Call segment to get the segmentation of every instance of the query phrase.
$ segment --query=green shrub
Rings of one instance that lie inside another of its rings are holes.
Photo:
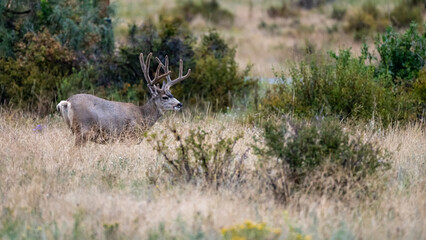
[[[75,94],[85,92],[90,93],[94,92],[95,88],[95,83],[94,79],[97,79],[96,71],[94,71],[93,66],[89,66],[84,67],[79,70],[73,67],[72,73],[66,76],[62,77],[59,81],[58,85],[56,87],[57,91],[56,95],[59,100],[67,99],[69,97]]]
[[[312,117],[320,115],[326,115],[337,116],[341,119],[352,118],[364,120],[370,119],[374,115],[378,115],[383,118],[387,118],[390,113],[391,103],[388,101],[390,97],[385,88],[375,80],[374,75],[375,67],[363,64],[368,56],[363,55],[359,58],[355,58],[351,56],[350,50],[341,50],[339,55],[331,54],[331,59],[322,57],[312,59],[307,62],[302,62],[297,66],[292,67],[290,71],[290,82],[285,76],[281,76],[282,82],[271,92],[263,99],[263,110],[286,113],[292,113],[298,116],[305,117]]]
[[[56,34],[61,44],[75,51],[79,52],[87,59],[91,57],[91,55],[99,55],[99,53],[104,53],[111,54],[114,49],[114,38],[112,34],[112,27],[110,22],[104,20],[100,11],[101,9],[94,5],[92,1],[76,1],[70,0],[62,1],[57,0],[53,1],[43,1],[41,5],[45,10],[41,12],[46,12],[45,16],[40,14],[41,27],[45,27],[49,29],[50,32]],[[109,15],[113,14],[112,10],[109,8]]]
[[[56,88],[60,83],[61,78],[68,75],[71,71],[75,57],[75,55],[69,50],[62,46],[47,30],[36,33],[27,33],[21,42],[16,45],[16,51],[17,59],[10,58],[4,59],[0,59],[0,94],[2,103],[6,102],[20,108],[24,108],[33,112],[43,115],[47,114],[51,109],[51,102],[55,100],[56,92]]]
[[[171,130],[177,144],[174,148],[169,147],[170,143],[165,144],[167,140],[167,135],[160,136],[152,135],[150,139],[155,149],[164,159],[164,164],[162,168],[167,174],[167,178],[174,182],[182,182],[199,184],[205,186],[217,187],[240,181],[242,177],[244,166],[243,160],[245,156],[243,155],[240,159],[236,159],[236,155],[234,152],[234,146],[243,135],[238,135],[234,137],[225,138],[220,135],[214,137],[212,132],[207,132],[201,129],[191,130],[188,137],[184,137],[173,128]],[[150,176],[151,181],[156,181],[162,176]]]
[[[54,109],[52,102],[56,101],[58,95],[62,97],[69,96],[70,92],[87,90],[86,87],[96,85],[96,75],[93,69],[97,69],[98,60],[112,53],[114,45],[111,23],[104,20],[99,11],[92,1],[75,1],[71,0],[63,1],[56,0],[50,1],[43,0],[39,1],[22,1],[7,6],[4,0],[0,0],[0,32],[3,36],[0,40],[0,61],[1,65],[0,80],[0,99],[2,104],[10,104],[16,107],[27,109],[37,113],[43,115]],[[16,8],[29,11],[25,14],[15,14],[10,12]],[[90,81],[85,71],[90,71]]]
[[[0,9],[2,13],[8,13],[0,15],[0,32],[5,33],[5,38],[0,44],[1,49],[9,49],[4,57],[10,57],[14,56],[12,49],[14,45],[22,39],[27,32],[37,32],[47,30],[56,37],[63,46],[69,49],[80,53],[81,61],[85,61],[94,54],[99,56],[99,53],[111,53],[114,46],[114,39],[112,33],[112,25],[101,17],[99,10],[91,1],[80,1],[68,0],[64,1],[56,0],[48,1],[44,0],[40,1],[21,1],[22,8],[29,9],[30,13],[25,15],[17,14],[12,14],[6,11],[6,0],[0,0]],[[112,10],[108,8],[109,14],[113,14]]]
[[[423,67],[420,71],[417,79],[413,86],[413,90],[417,95],[421,103],[426,104],[426,67]]]
[[[343,195],[348,188],[354,187],[353,183],[359,182],[378,171],[389,167],[388,156],[385,152],[370,142],[364,142],[360,137],[352,136],[348,132],[344,131],[338,122],[334,120],[323,120],[310,123],[294,121],[274,121],[270,120],[263,125],[264,146],[254,145],[254,149],[259,158],[259,162],[269,185],[278,199],[287,200],[290,195],[298,190],[308,189],[317,190],[322,194],[327,194],[334,191],[339,195]],[[336,181],[332,184],[328,185],[327,181],[322,180],[330,176]],[[320,179],[316,179],[318,171]]]
[[[404,27],[409,26],[410,23],[414,21],[414,22],[421,23],[422,21],[422,7],[420,7],[420,5],[415,6],[411,6],[405,1],[402,2],[396,6],[390,14],[390,18],[392,22],[393,25],[397,27]]]
[[[234,97],[240,97],[247,93],[254,86],[254,82],[244,80],[250,70],[250,66],[242,73],[238,73],[238,65],[235,60],[235,49],[228,46],[216,31],[211,31],[202,37],[200,46],[195,50],[196,54],[195,56],[197,71],[194,71],[192,78],[181,85],[181,89],[187,97],[191,96],[189,101],[194,103],[199,99],[209,102],[214,111],[222,110],[232,106]]]
[[[388,18],[386,17],[377,9],[376,4],[370,1],[366,1],[360,9],[356,9],[351,13],[347,15],[346,20],[346,24],[345,28],[344,28],[346,32],[354,32],[354,36],[355,40],[361,40],[370,34],[373,33],[384,31],[386,27],[390,25]]]
[[[286,77],[283,73],[280,77],[281,81],[270,89],[262,101],[261,111],[265,114],[273,113],[289,113],[301,117],[311,118],[318,116],[334,116],[340,119],[375,120],[385,126],[395,121],[406,121],[415,120],[423,116],[423,110],[422,103],[412,89],[412,80],[401,86],[401,78],[394,79],[389,71],[383,67],[383,62],[389,58],[380,59],[378,70],[372,62],[374,59],[365,46],[359,59],[351,56],[350,50],[341,50],[338,56],[332,52],[329,58],[315,54],[309,56],[307,60],[301,62],[290,69],[290,77]],[[401,58],[407,57],[404,67],[409,66],[409,57],[417,58],[417,56],[407,54],[394,60],[399,62]],[[406,71],[414,76],[415,70],[412,66],[410,71]],[[401,46],[398,51],[405,51]],[[393,44],[397,41],[389,41]],[[414,59],[414,63],[420,63]]]
[[[147,97],[142,72],[139,65],[139,53],[153,52],[153,56],[157,56],[163,61],[168,54],[173,78],[177,76],[180,57],[184,63],[184,72],[192,68],[191,76],[173,89],[174,96],[186,103],[195,104],[202,102],[208,102],[214,111],[222,110],[232,106],[233,98],[241,96],[248,92],[253,83],[243,81],[249,69],[242,73],[238,73],[238,66],[235,60],[235,49],[228,46],[216,31],[211,31],[202,37],[201,42],[197,47],[194,39],[187,26],[179,19],[164,16],[158,25],[149,20],[139,28],[132,26],[129,32],[128,41],[131,45],[120,47],[118,55],[106,59],[100,65],[98,81],[97,85],[105,87],[108,96],[124,100],[125,94],[132,94],[140,101]],[[155,70],[156,61],[152,61],[151,71]]]
[[[391,28],[388,28],[385,34],[381,35],[376,42],[376,47],[380,56],[380,60],[378,70],[379,74],[388,74],[392,76],[393,84],[397,86],[403,86],[411,88],[414,81],[418,75],[419,70],[425,66],[426,52],[426,32],[425,28],[421,34],[417,29],[417,25],[413,22],[404,34],[402,34],[397,32]]]

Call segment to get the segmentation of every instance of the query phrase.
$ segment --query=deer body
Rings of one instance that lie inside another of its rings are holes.
[[[179,77],[174,80],[170,80],[170,72],[168,69],[168,59],[166,55],[166,63],[165,67],[157,57],[159,64],[153,81],[149,76],[149,63],[151,55],[150,53],[145,64],[142,53],[140,57],[141,65],[151,94],[151,98],[144,106],[137,106],[131,103],[126,103],[106,100],[89,94],[77,94],[72,96],[65,101],[61,101],[57,106],[57,110],[61,114],[64,121],[75,135],[75,145],[80,145],[90,140],[97,142],[103,142],[108,139],[121,137],[130,133],[134,133],[140,130],[145,130],[149,128],[163,115],[164,111],[171,110],[181,110],[182,104],[170,93],[170,87],[188,77],[190,73],[190,69],[185,76],[182,76],[182,60],[180,63]],[[160,88],[157,85],[162,78],[166,78],[167,82]],[[159,75],[160,68],[166,72],[162,75]]]

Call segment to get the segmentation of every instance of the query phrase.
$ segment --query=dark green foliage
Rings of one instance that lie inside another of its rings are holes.
[[[382,57],[378,70],[372,63],[374,59],[365,45],[361,56],[357,58],[351,56],[350,50],[341,50],[338,55],[331,52],[330,59],[319,55],[307,61],[305,60],[290,69],[290,78],[281,75],[282,82],[269,92],[263,100],[263,111],[268,112],[292,113],[299,117],[336,116],[340,119],[377,120],[386,125],[394,121],[403,121],[414,120],[422,116],[422,104],[409,88],[395,87],[396,80],[383,66],[383,62],[393,58]],[[410,67],[411,71],[405,72],[415,75],[414,67]],[[410,66],[407,59],[403,66]],[[401,61],[402,56],[394,61]],[[403,51],[403,48],[398,48],[398,51]],[[416,56],[406,54],[415,58]],[[416,64],[420,63],[414,60]]]
[[[207,132],[201,129],[191,130],[188,136],[184,138],[174,128],[170,130],[173,133],[177,146],[173,148],[168,147],[170,143],[166,143],[167,139],[167,135],[162,136],[152,135],[150,141],[153,142],[155,149],[160,155],[164,157],[165,162],[162,168],[168,174],[168,178],[173,182],[183,182],[199,184],[204,186],[219,187],[230,183],[234,181],[238,182],[241,178],[243,173],[244,165],[243,161],[244,155],[238,160],[234,151],[234,146],[243,135],[240,134],[230,138],[225,138],[220,135],[212,139],[212,132]],[[154,176],[150,179],[157,179],[162,176]]]
[[[287,199],[290,193],[287,188],[291,185],[296,189],[301,189],[315,183],[315,172],[320,171],[321,176],[333,176],[334,179],[338,179],[338,174],[343,173],[347,177],[353,178],[351,180],[359,181],[376,172],[383,169],[388,169],[389,165],[389,156],[383,151],[370,142],[365,142],[359,137],[355,137],[344,131],[338,122],[334,120],[324,120],[311,123],[293,121],[279,120],[277,121],[269,121],[264,124],[264,129],[263,136],[265,143],[265,147],[253,146],[256,154],[258,155],[261,166],[266,172],[269,183],[272,187],[276,195],[280,199]],[[315,186],[316,189],[321,191],[330,187],[333,189],[344,187],[349,183],[349,179],[341,182],[337,181],[334,184],[338,186],[320,186],[327,183],[327,181],[319,182],[319,186]]]
[[[351,56],[350,50],[341,50],[339,55],[331,54],[331,59],[326,58],[314,59],[307,62],[302,62],[297,66],[293,67],[290,73],[291,78],[290,82],[284,81],[285,77],[282,77],[283,81],[274,93],[269,94],[264,100],[264,104],[266,108],[272,107],[275,110],[294,113],[299,116],[311,117],[319,115],[328,115],[337,116],[341,119],[349,118],[362,119],[369,119],[377,112],[380,116],[385,117],[388,113],[387,93],[374,78],[374,67],[363,64],[367,56],[364,55],[359,58],[355,58]]]
[[[21,42],[16,45],[15,52],[18,57],[17,59],[9,58],[0,58],[0,96],[2,100],[13,105],[33,111],[41,115],[47,114],[50,110],[50,103],[55,100],[56,88],[60,83],[61,78],[69,74],[72,68],[75,55],[56,41],[48,31],[45,31],[37,34],[27,33]]]
[[[396,85],[402,85],[408,87],[412,86],[415,79],[418,75],[419,70],[425,66],[426,52],[426,30],[420,33],[417,29],[417,25],[413,22],[407,31],[402,34],[397,32],[391,28],[387,29],[386,33],[379,37],[376,42],[376,46],[377,50],[380,55],[380,59],[378,71],[383,74],[388,74],[392,76],[393,84]]]
[[[99,54],[99,51],[111,53],[114,45],[111,24],[99,16],[99,9],[93,5],[92,1],[84,0],[75,1],[71,0],[62,1],[56,0],[50,1],[42,0],[33,2],[26,7],[31,10],[30,14],[24,15],[8,14],[0,16],[0,30],[6,32],[7,40],[15,36],[14,41],[6,42],[1,42],[0,47],[6,47],[13,48],[14,42],[18,41],[28,32],[37,32],[46,29],[59,40],[63,46],[72,50],[78,51],[83,55],[81,60],[87,60],[91,54]],[[1,0],[1,7],[5,8],[4,0]],[[6,56],[12,56],[11,54]]]
[[[211,103],[212,109],[216,111],[231,107],[234,97],[240,97],[249,91],[254,84],[253,82],[243,80],[250,70],[249,66],[242,74],[238,73],[238,65],[235,60],[235,49],[229,47],[216,31],[212,31],[202,37],[201,44],[196,50],[196,61],[197,71],[193,73],[191,81],[186,81],[182,86],[186,96],[191,96],[190,101],[194,102],[198,99],[202,99]]]
[[[99,61],[112,53],[114,45],[111,24],[102,17],[99,10],[92,1],[85,0],[49,1],[45,0],[37,1],[13,1],[10,7],[6,7],[5,1],[0,0],[0,32],[2,36],[0,43],[0,60],[1,64],[0,83],[0,97],[1,103],[11,104],[16,107],[24,108],[45,116],[53,108],[51,103],[57,100],[56,96],[67,97],[71,92],[77,93],[96,83],[96,77],[100,75],[94,71],[98,68],[89,65],[97,65]]]
[[[118,57],[116,59],[117,66],[113,72],[106,70],[104,75],[111,79],[104,81],[108,83],[120,79],[131,84],[135,84],[142,79],[142,73],[140,69],[138,57],[141,52],[147,53],[152,51],[154,56],[158,56],[163,62],[166,55],[169,55],[170,67],[172,74],[172,79],[177,76],[179,64],[179,59],[182,58],[184,65],[184,74],[190,69],[192,70],[191,76],[186,80],[174,87],[173,92],[174,96],[188,103],[195,104],[198,102],[209,102],[214,111],[221,110],[232,106],[233,98],[241,96],[249,91],[253,83],[243,81],[249,70],[248,68],[243,74],[238,73],[238,66],[235,60],[235,49],[230,47],[220,36],[217,32],[211,31],[202,37],[201,42],[199,46],[194,46],[194,39],[185,24],[181,23],[179,19],[169,18],[164,18],[158,26],[149,21],[140,28],[134,27],[131,28],[129,39],[131,46],[121,47]],[[152,71],[154,71],[156,62],[152,61]]]
[[[134,25],[130,27],[128,39],[129,45],[124,45],[120,47],[117,55],[108,57],[101,59],[99,66],[99,76],[97,85],[110,89],[110,93],[106,93],[107,96],[115,95],[119,99],[124,99],[121,95],[129,94],[125,90],[130,86],[134,94],[133,102],[141,102],[148,97],[147,93],[146,84],[140,65],[139,58],[140,53],[144,53],[145,57],[151,52],[164,63],[165,55],[169,55],[170,67],[172,74],[172,78],[177,76],[179,65],[179,59],[182,58],[185,72],[190,68],[194,71],[196,69],[195,64],[193,47],[194,39],[185,24],[177,19],[162,19],[161,24],[156,25],[152,21],[148,20],[140,28]],[[151,69],[152,75],[158,63],[152,58],[150,71]],[[182,98],[185,93],[173,90],[174,95],[178,98]],[[192,82],[191,78],[183,82]]]
[[[423,106],[425,109],[426,99],[426,69],[424,66],[420,71],[417,79],[413,86],[413,90],[418,97],[419,101],[425,106]]]

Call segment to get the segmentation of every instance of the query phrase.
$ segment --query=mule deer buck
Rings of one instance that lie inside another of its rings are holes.
[[[72,96],[65,101],[61,101],[57,106],[57,111],[59,111],[63,119],[75,136],[75,145],[78,146],[83,144],[90,140],[96,142],[102,142],[108,139],[119,138],[129,133],[133,133],[138,130],[145,130],[152,126],[167,110],[181,110],[182,105],[171,93],[170,88],[174,85],[189,77],[191,70],[190,68],[185,76],[182,75],[183,69],[183,62],[180,58],[179,74],[177,78],[172,80],[170,74],[168,56],[165,57],[165,64],[163,64],[157,56],[158,67],[152,80],[149,73],[151,53],[147,56],[146,62],[141,52],[139,58],[143,74],[148,86],[151,96],[148,102],[144,106],[139,106],[129,103],[110,101],[88,94],[77,94]],[[162,86],[159,88],[159,84],[164,77],[167,81],[162,81]],[[164,74],[159,74],[162,69]]]

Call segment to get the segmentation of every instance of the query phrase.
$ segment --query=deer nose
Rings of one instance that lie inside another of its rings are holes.
[[[177,106],[178,108],[182,108],[183,104],[182,106],[182,103],[178,103]]]

